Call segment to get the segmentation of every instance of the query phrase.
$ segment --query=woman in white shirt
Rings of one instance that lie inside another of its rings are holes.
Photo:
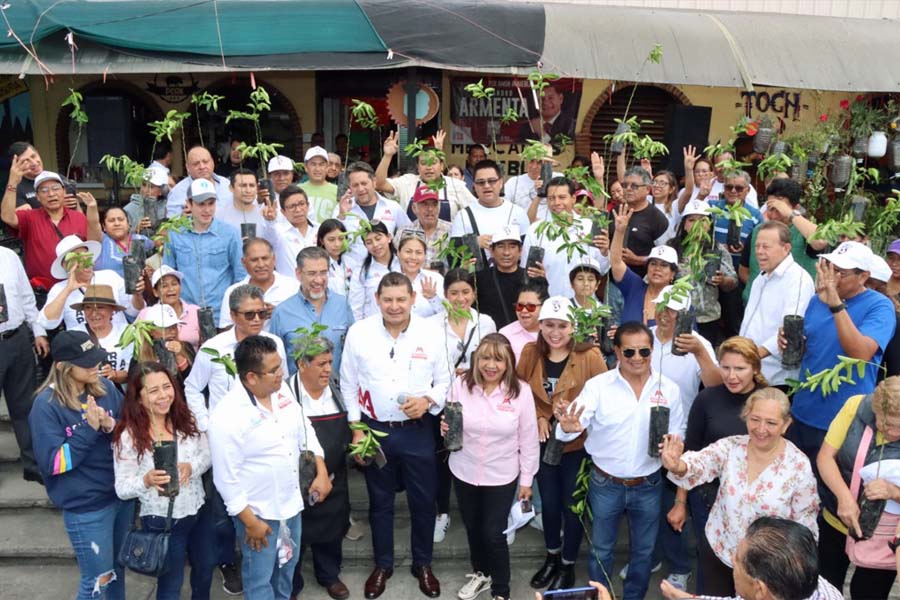
[[[209,550],[215,543],[211,519],[200,517],[200,510],[204,503],[204,490],[201,478],[212,464],[206,435],[199,430],[180,388],[161,363],[142,363],[130,380],[121,415],[113,434],[115,481],[116,494],[122,499],[139,498],[141,527],[149,531],[165,531],[170,510],[171,525],[165,573],[157,579],[157,600],[178,600],[182,586],[185,558],[190,557],[192,597],[208,597],[216,555]],[[175,442],[177,446],[177,494],[171,499],[162,493],[173,485],[165,470],[154,468],[154,446],[161,442]]]
[[[384,275],[392,271],[400,272],[400,265],[387,226],[380,221],[375,220],[370,223],[370,229],[365,233],[364,242],[367,254],[361,265],[353,269],[349,287],[349,302],[355,321],[359,321],[365,318],[380,313],[375,297],[379,282]]]
[[[398,246],[398,257],[402,273],[408,277],[412,283],[416,296],[412,312],[421,317],[428,317],[442,312],[443,290],[443,277],[437,272],[422,269],[426,259],[427,248],[423,231],[407,229],[401,235]]]
[[[126,324],[113,319],[113,314],[126,310],[116,302],[112,287],[105,285],[90,285],[85,288],[83,301],[70,305],[72,309],[83,313],[85,322],[75,327],[88,333],[94,341],[107,352],[107,360],[101,364],[100,375],[121,387],[125,384],[128,378],[128,369],[132,356],[133,346],[117,347]]]
[[[444,294],[452,309],[450,313],[442,312],[430,318],[443,334],[447,349],[447,368],[452,378],[468,369],[472,355],[485,335],[498,331],[492,318],[478,312],[472,308],[476,295],[474,276],[466,270],[457,268],[449,271],[444,277],[443,286]],[[440,420],[434,418],[434,433],[439,454],[438,459],[437,517],[435,523],[434,542],[443,541],[449,522],[450,473],[439,426]]]
[[[326,250],[329,256],[329,270],[328,287],[330,291],[345,296],[349,296],[349,284],[353,269],[356,264],[349,252],[345,251],[345,241],[347,234],[346,228],[342,222],[336,219],[327,219],[318,226],[317,233],[317,245]]]

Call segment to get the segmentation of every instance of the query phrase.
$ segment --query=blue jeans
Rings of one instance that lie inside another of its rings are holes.
[[[265,520],[273,532],[266,537],[267,545],[256,551],[245,543],[246,528],[239,518],[233,518],[237,537],[241,544],[242,556],[242,575],[245,600],[288,600],[292,592],[292,579],[299,556],[301,533],[301,514],[299,513],[286,521],[291,533],[290,537],[296,546],[292,557],[286,564],[279,566],[276,546],[280,523],[276,520]]]
[[[664,558],[668,561],[670,568],[670,573],[677,574],[689,574],[692,570],[692,558],[687,549],[685,531],[677,532],[672,528],[667,519],[667,514],[674,506],[677,486],[664,478],[662,486],[662,499],[659,529],[655,553],[654,562],[659,562]]]
[[[213,538],[210,518],[196,514],[178,519],[173,519],[170,534],[165,573],[157,579],[156,600],[179,600],[183,582],[185,558],[190,556],[192,600],[205,600],[209,598],[214,564],[214,556],[209,550],[212,546]],[[146,516],[141,518],[143,528],[149,531],[164,531],[166,518],[158,516]]]
[[[106,506],[95,511],[81,512],[63,511],[64,524],[76,556],[80,572],[80,582],[77,600],[96,598],[103,600],[125,600],[125,570],[116,561],[119,549],[131,525],[133,518],[134,502],[116,500]],[[107,582],[100,584],[100,578],[112,575]]]
[[[541,462],[536,478],[540,486],[542,497],[542,516],[543,532],[546,548],[553,551],[562,550],[560,557],[568,563],[574,563],[577,559],[579,549],[583,534],[583,526],[578,517],[571,512],[572,496],[575,489],[576,480],[582,461],[587,455],[584,450],[564,453],[559,465],[555,466]],[[562,540],[559,534],[563,530]]]
[[[212,483],[212,468],[204,476],[210,478],[209,488],[210,492],[206,495],[214,530],[215,540],[214,551],[216,563],[220,565],[232,564],[236,561],[235,550],[236,538],[234,525],[227,512],[223,499]]]
[[[661,475],[658,471],[647,477],[645,482],[635,486],[627,487],[603,476],[594,469],[589,488],[589,499],[593,517],[592,542],[593,557],[589,564],[590,578],[609,587],[610,583],[604,573],[612,574],[615,544],[622,515],[628,514],[630,547],[628,574],[623,586],[623,600],[642,600],[647,593],[652,565],[652,557],[658,531],[661,512]],[[598,562],[602,563],[602,571]]]

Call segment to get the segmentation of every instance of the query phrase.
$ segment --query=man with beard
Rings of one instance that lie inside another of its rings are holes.
[[[212,156],[208,150],[201,146],[195,146],[188,151],[186,168],[189,174],[171,189],[167,197],[167,217],[178,216],[184,212],[190,192],[190,188],[193,181],[201,179],[207,180],[213,184],[218,203],[232,203],[233,197],[229,180],[214,173],[215,163]]]

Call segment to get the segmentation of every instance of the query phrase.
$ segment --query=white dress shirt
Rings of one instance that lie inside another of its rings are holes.
[[[223,365],[212,362],[213,356],[203,351],[205,347],[214,350],[221,356],[228,355],[233,357],[237,342],[235,329],[232,328],[212,338],[202,345],[197,353],[189,375],[185,381],[185,394],[188,404],[194,415],[200,431],[206,431],[212,411],[220,400],[234,387],[242,388],[236,376],[229,375]],[[264,331],[261,334],[275,341],[282,364],[284,375],[288,375],[288,370],[283,342],[280,338]],[[202,391],[208,387],[208,407]]]
[[[317,237],[318,225],[308,223],[306,235],[302,234],[298,229],[287,222],[280,222],[265,221],[259,235],[272,244],[276,259],[276,271],[287,277],[296,278],[297,254],[304,248],[317,245]]]
[[[412,281],[413,288],[416,294],[416,299],[413,308],[413,313],[421,317],[426,318],[443,312],[443,302],[444,298],[443,285],[443,276],[438,272],[425,269],[421,269]],[[426,278],[430,279],[434,284],[436,292],[435,296],[429,299],[424,296],[423,289],[423,283]]]
[[[342,393],[350,421],[359,421],[361,414],[378,421],[403,421],[409,419],[397,403],[398,395],[428,396],[436,403],[429,411],[435,415],[442,411],[451,377],[442,332],[428,320],[412,315],[408,327],[395,339],[385,330],[381,313],[356,323],[350,328],[345,341],[340,372]]]
[[[441,340],[445,342],[448,361],[454,372],[456,368],[468,369],[470,365],[470,359],[472,355],[484,336],[497,331],[495,323],[491,317],[485,314],[478,313],[474,308],[469,308],[470,317],[466,322],[465,339],[460,339],[449,324],[447,315],[444,311],[429,318],[439,329]],[[467,346],[465,340],[470,340]],[[457,360],[462,359],[457,366]],[[465,349],[465,353],[463,357],[463,349]]]
[[[654,335],[651,359],[651,367],[660,371],[677,385],[679,389],[682,403],[682,414],[686,421],[691,407],[699,391],[701,380],[701,367],[695,355],[691,353],[687,353],[683,356],[672,355],[672,340],[662,344],[657,336],[657,327],[655,326],[650,328]],[[718,365],[714,350],[710,342],[694,330],[691,334],[699,340],[714,364]],[[686,429],[686,422],[680,426],[682,430]]]
[[[781,352],[778,346],[778,332],[783,323],[784,316],[794,314],[803,316],[810,301],[815,292],[815,285],[809,274],[788,254],[782,262],[770,273],[761,272],[752,284],[740,330],[740,335],[749,338],[758,346],[765,347],[770,354],[761,360],[761,370],[770,385],[784,385],[788,378],[797,378],[799,369],[785,369],[781,363]]]
[[[603,274],[607,273],[610,267],[608,256],[603,256],[595,246],[584,244],[583,249],[587,252],[584,256],[577,251],[573,251],[570,260],[566,249],[559,249],[566,242],[561,236],[554,240],[550,240],[546,233],[542,236],[538,234],[537,229],[542,221],[537,221],[529,226],[523,245],[520,263],[523,268],[526,267],[528,254],[532,246],[539,246],[545,248],[543,265],[549,284],[549,295],[554,296],[559,295],[572,298],[574,294],[569,278],[570,269],[586,260],[585,256],[589,256],[597,261]],[[583,239],[590,234],[591,222],[589,218],[580,218],[569,229],[570,242],[579,239]]]
[[[292,390],[299,390],[300,394],[299,400],[303,409],[303,413],[308,417],[316,417],[337,414],[341,409],[335,401],[330,385],[325,387],[319,398],[313,398],[305,388],[298,372],[289,379],[288,384]]]
[[[128,324],[125,315],[136,316],[138,312],[132,305],[132,296],[125,293],[125,283],[123,278],[114,271],[110,270],[100,270],[94,272],[91,284],[96,285],[107,285],[112,287],[117,303],[126,308],[125,312],[117,311],[113,313],[113,324],[125,326]],[[76,311],[70,307],[74,304],[81,303],[84,297],[83,292],[85,288],[77,288],[67,298],[60,318],[50,320],[46,315],[46,305],[40,312],[38,316],[38,323],[47,330],[55,329],[63,322],[68,330],[79,328],[77,326],[85,323],[85,318],[82,311]],[[48,292],[47,304],[52,302],[66,289],[67,281],[63,280],[56,283]]]
[[[381,280],[388,272],[401,272],[399,260],[395,256],[388,267],[373,259],[366,272],[362,261],[356,265],[350,277],[348,300],[355,322],[380,313],[376,300],[376,291]]]
[[[537,195],[534,180],[527,174],[523,174],[515,177],[511,177],[504,185],[504,196],[506,200],[517,205],[527,212],[533,200]]]
[[[0,332],[4,332],[16,330],[24,323],[28,323],[35,337],[46,336],[45,328],[39,323],[35,298],[29,280],[19,257],[12,250],[0,246],[0,284],[4,285],[8,315],[8,320],[0,325]]]
[[[349,298],[349,283],[353,271],[359,264],[348,253],[341,257],[340,263],[329,256],[329,268],[328,287],[330,291]]]
[[[378,197],[372,219],[383,222],[393,238],[397,231],[409,227],[411,223],[405,212],[398,203],[378,195]],[[364,211],[356,203],[354,197],[352,207],[347,215],[341,216],[339,206],[335,208],[333,217],[342,221],[349,235],[360,229],[360,220],[370,221]],[[356,261],[362,263],[367,253],[363,237],[358,237],[345,255],[349,255]]]
[[[310,450],[317,456],[324,458],[324,453],[308,418],[303,415],[300,406],[286,383],[282,382],[281,389],[270,397],[271,410],[264,408],[243,385],[235,386],[218,404],[210,417],[209,440],[212,457],[214,484],[222,497],[229,515],[235,516],[249,506],[257,517],[268,520],[284,520],[297,516],[304,508],[299,481],[299,460],[301,451]]]
[[[274,282],[268,289],[264,290],[263,296],[265,303],[277,306],[285,300],[297,294],[300,288],[299,282],[294,275],[286,276],[276,272],[273,273],[274,277]],[[238,282],[228,287],[225,292],[222,302],[218,327],[223,328],[233,325],[229,303],[229,298],[233,290],[239,286],[250,283],[250,277],[248,276]],[[264,326],[264,330],[268,331],[268,320]]]
[[[640,398],[636,397],[632,388],[617,368],[595,376],[588,381],[574,402],[578,408],[585,408],[579,420],[587,432],[584,448],[598,468],[615,477],[624,478],[644,477],[653,474],[662,467],[661,459],[648,456],[650,415],[651,407],[656,405],[669,407],[669,424],[668,433],[682,435],[685,420],[678,386],[670,379],[653,371],[642,389]],[[556,437],[561,441],[571,441],[578,437],[578,433],[565,433],[557,424]]]

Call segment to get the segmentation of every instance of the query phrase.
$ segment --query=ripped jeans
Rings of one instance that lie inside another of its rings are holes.
[[[116,500],[103,508],[88,512],[63,511],[64,524],[76,556],[80,572],[80,582],[77,600],[125,600],[125,588],[124,569],[116,563],[118,551],[133,521],[134,502]]]

